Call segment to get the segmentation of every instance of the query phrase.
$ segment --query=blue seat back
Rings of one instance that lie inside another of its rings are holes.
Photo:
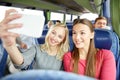
[[[112,34],[112,45],[110,50],[113,52],[116,60],[117,62],[119,55],[119,39],[116,33],[114,32],[112,32],[111,36]]]
[[[42,44],[45,43],[45,36],[41,36],[43,37],[37,38],[38,44]]]
[[[43,28],[43,30],[48,29],[48,25],[46,23]]]
[[[68,29],[72,29],[73,25],[72,23],[67,23],[69,24],[66,24],[68,28]]]
[[[42,33],[42,36],[46,36],[47,33],[49,29],[44,29]]]
[[[97,80],[92,78],[86,76],[78,75],[73,73],[63,72],[65,71],[60,71],[46,70],[26,70],[28,71],[24,71],[9,75],[2,78],[1,80]]]
[[[44,29],[42,33],[42,35],[39,39],[38,37],[37,40],[38,44],[41,44],[45,43],[45,38],[47,33],[49,29]]]
[[[115,58],[116,62],[116,70],[117,68],[116,72],[117,70],[116,76],[116,80],[120,80],[120,62],[119,49],[120,49],[119,46],[119,39],[116,33],[111,30],[100,30],[99,29],[95,30],[96,34],[95,32],[95,38],[96,36],[95,40],[95,44],[96,48],[100,48],[101,49],[102,48],[111,50]],[[101,37],[98,37],[99,36]]]
[[[116,72],[117,70],[116,76],[116,80],[120,80],[120,55],[119,57],[120,54],[119,49],[120,51],[119,43],[119,39],[116,33],[114,31],[112,34],[112,45],[110,50],[112,51],[115,57],[116,63]]]
[[[6,65],[7,59],[8,54],[7,53],[5,49],[4,50],[2,59],[0,63],[0,78],[4,76],[5,72]]]
[[[72,38],[72,29],[69,29],[69,41],[70,51],[72,51],[74,44]]]
[[[101,49],[106,49],[110,50],[111,46],[112,46],[112,42],[111,31],[110,30],[102,29],[95,29],[95,36],[94,37],[95,47]]]

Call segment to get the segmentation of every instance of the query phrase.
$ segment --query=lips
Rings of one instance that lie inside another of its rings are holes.
[[[50,39],[51,43],[54,44],[58,42],[53,39]]]
[[[75,46],[78,48],[80,48],[84,46],[84,45],[83,41],[75,41]]]

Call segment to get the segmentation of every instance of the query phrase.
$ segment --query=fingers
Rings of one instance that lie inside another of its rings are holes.
[[[9,16],[10,14],[10,13],[14,12],[18,12],[14,9],[8,9],[10,10],[6,10],[5,17]]]
[[[7,31],[10,29],[18,28],[22,27],[22,24],[18,23],[13,24],[9,24],[10,21],[21,17],[21,15],[19,14],[9,14],[13,12],[18,12],[14,9],[10,9],[8,10],[7,10],[5,14],[5,18],[0,22],[0,37],[11,36],[18,36],[18,34],[10,32]]]
[[[21,14],[17,14],[18,12],[14,9],[8,9],[10,10],[6,10],[4,19],[3,20],[1,23],[6,24],[15,19],[22,17],[22,15]],[[17,13],[15,14],[10,14],[12,13]]]
[[[19,34],[10,32],[4,32],[0,34],[0,36],[4,38],[10,36],[15,37],[19,37]]]
[[[23,25],[21,24],[0,24],[0,37],[4,37],[8,35],[8,36],[12,35],[11,36],[15,35],[16,37],[16,33],[8,32],[8,30],[16,28],[19,28]]]
[[[17,24],[7,24],[4,26],[4,30],[8,30],[17,28],[21,28],[22,26],[23,25],[19,23]]]

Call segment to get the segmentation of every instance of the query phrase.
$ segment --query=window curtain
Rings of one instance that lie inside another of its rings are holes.
[[[110,0],[110,12],[112,23],[113,29],[117,34],[119,37],[120,40],[120,0]]]

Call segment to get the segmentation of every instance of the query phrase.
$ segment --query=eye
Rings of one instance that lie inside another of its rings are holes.
[[[103,23],[99,22],[98,22],[99,25]]]
[[[57,36],[61,39],[62,39],[62,36],[61,35]]]
[[[103,25],[106,25],[106,23],[103,23]]]
[[[50,32],[53,34],[55,34],[55,31]]]
[[[86,32],[81,32],[81,35],[84,35],[85,33]]]
[[[72,34],[76,34],[75,30],[74,32],[73,30]]]

